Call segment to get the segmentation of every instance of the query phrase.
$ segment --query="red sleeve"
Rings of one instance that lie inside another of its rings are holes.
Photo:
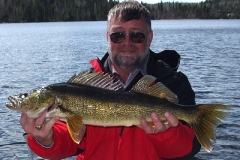
[[[149,135],[150,140],[151,140],[153,145],[154,145],[156,150],[159,155],[159,157],[166,159],[177,158],[182,157],[188,154],[192,151],[193,145],[193,140],[195,136],[195,135],[192,129],[185,125],[184,125],[180,122],[178,126],[169,128],[166,132],[162,132],[157,134]]]
[[[79,147],[80,148],[84,148],[85,144],[85,139],[82,140],[80,144],[76,144],[71,138],[67,129],[66,124],[61,122],[57,122],[53,127],[53,135],[54,141],[53,145],[49,148],[45,148],[38,143],[31,135],[28,135],[28,139],[27,141],[29,146],[32,150],[34,153],[43,158],[52,159],[61,159],[72,156],[77,153]]]

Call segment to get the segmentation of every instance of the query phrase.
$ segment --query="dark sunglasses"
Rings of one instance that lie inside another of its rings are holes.
[[[142,43],[145,39],[145,34],[140,32],[131,32],[127,34],[123,32],[114,32],[110,34],[110,38],[113,43],[120,43],[124,41],[126,39],[126,35],[129,35],[130,40],[135,43]]]

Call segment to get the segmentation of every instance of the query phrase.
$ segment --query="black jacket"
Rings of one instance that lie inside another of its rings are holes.
[[[172,50],[166,50],[161,52],[157,54],[150,50],[150,56],[147,65],[147,74],[151,75],[157,78],[156,82],[157,81],[162,83],[175,93],[178,96],[179,100],[179,104],[186,105],[194,105],[195,103],[195,94],[190,84],[186,75],[181,72],[177,72],[178,66],[180,62],[180,56],[176,51]],[[107,52],[104,57],[99,61],[102,66],[103,71],[111,73],[110,72],[108,61],[109,56]],[[130,90],[135,83],[136,85],[137,81],[144,75],[137,75],[135,78],[127,88],[126,90]]]

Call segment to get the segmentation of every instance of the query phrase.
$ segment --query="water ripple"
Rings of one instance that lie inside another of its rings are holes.
[[[19,124],[20,114],[16,112],[11,111],[5,107],[5,103],[9,95],[28,91],[48,84],[66,81],[72,75],[90,67],[89,60],[95,57],[102,57],[107,49],[107,44],[105,38],[106,22],[82,22],[36,23],[0,24],[0,57],[1,61],[0,70],[0,111],[1,115],[0,128],[0,159],[28,159],[29,155],[25,141],[22,135],[23,131]],[[240,123],[240,93],[239,89],[240,79],[240,69],[239,65],[240,57],[240,25],[239,20],[197,20],[167,21],[162,20],[158,21],[153,21],[154,37],[151,49],[157,53],[165,49],[175,49],[181,56],[181,63],[179,70],[183,72],[187,75],[196,94],[196,103],[218,103],[227,104],[233,107],[229,114],[228,118],[216,129],[216,142],[213,143],[214,149],[212,152],[208,153],[202,149],[192,160],[218,159],[235,160],[240,159]],[[34,158],[41,159],[39,156]]]

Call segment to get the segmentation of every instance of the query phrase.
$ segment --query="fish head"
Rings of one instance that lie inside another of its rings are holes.
[[[25,113],[31,118],[37,118],[41,116],[44,111],[49,110],[50,110],[51,107],[55,105],[55,98],[54,94],[50,91],[43,87],[44,88],[35,89],[28,93],[23,93],[9,96],[8,98],[10,102],[8,103],[6,103],[6,105],[9,109],[14,110]]]

